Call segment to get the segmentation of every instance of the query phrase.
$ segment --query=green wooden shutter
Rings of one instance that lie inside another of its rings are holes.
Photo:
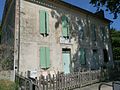
[[[67,25],[67,35],[68,37],[70,33],[69,26],[70,25]]]
[[[50,66],[50,50],[47,46],[46,48],[46,67],[49,68]]]
[[[40,67],[42,68],[46,68],[46,64],[45,55],[45,49],[46,48],[42,47],[40,49]]]
[[[45,32],[45,22],[46,24],[45,19],[45,11],[41,10],[40,12],[39,10],[40,20],[40,33],[44,34]]]
[[[45,23],[46,30],[46,34],[49,34],[49,15],[47,11],[45,14],[45,19],[46,25]]]
[[[80,64],[85,64],[86,63],[85,58],[85,51],[82,47],[80,50]]]
[[[63,16],[62,19],[62,35],[66,37],[67,35],[68,37],[69,33],[68,22],[68,18],[65,16]]]

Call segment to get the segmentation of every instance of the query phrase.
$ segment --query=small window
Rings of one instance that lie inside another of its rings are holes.
[[[46,69],[50,67],[50,49],[47,47],[41,47],[40,50],[40,66],[42,69]]]
[[[108,63],[107,62],[109,61],[108,55],[108,51],[105,49],[103,49],[104,58],[104,62]]]
[[[80,48],[80,50],[78,54],[80,61],[81,66],[82,65],[86,64],[86,53],[84,48]]]
[[[40,20],[40,34],[44,36],[48,36],[49,34],[49,16],[48,12],[41,10],[40,12],[39,10]]]
[[[97,49],[93,49],[93,52],[91,65],[92,66],[91,69],[95,70],[99,69],[99,65],[100,67],[99,63],[99,59],[98,50]]]
[[[91,24],[91,28],[92,32],[91,30],[92,34],[92,40],[95,41],[96,41],[96,28],[95,24]]]
[[[66,16],[62,16],[62,36],[65,38],[69,38],[70,30],[69,32],[69,27],[68,18]]]
[[[77,22],[79,35],[79,39],[82,40],[84,39],[84,28],[83,28],[81,20],[78,20]]]
[[[93,51],[93,60],[97,63],[99,63],[98,54],[98,52],[95,48]]]
[[[106,34],[105,27],[101,26],[100,28],[102,39],[102,41],[105,41],[106,37]]]

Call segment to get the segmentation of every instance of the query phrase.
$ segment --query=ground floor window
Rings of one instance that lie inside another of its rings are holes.
[[[103,49],[103,50],[104,62],[106,62],[106,64],[109,60],[108,55],[108,51],[105,49]]]
[[[79,56],[79,60],[81,65],[85,65],[86,63],[86,50],[84,48],[80,48],[78,55]]]
[[[50,49],[47,47],[41,47],[40,50],[40,66],[42,69],[46,69],[50,67]]]

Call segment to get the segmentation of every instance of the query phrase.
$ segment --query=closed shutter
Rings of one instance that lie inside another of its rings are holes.
[[[50,66],[50,49],[47,47],[41,47],[40,50],[40,67],[44,69],[51,67]]]
[[[69,31],[68,18],[65,16],[63,16],[62,19],[62,36],[66,37],[69,36]]]
[[[86,60],[84,59],[86,59],[85,54],[85,49],[81,48],[80,51],[80,64],[86,64]]]
[[[46,24],[45,19],[45,11],[39,11],[40,19],[40,33],[43,34],[45,33],[45,22]]]
[[[46,67],[49,68],[50,66],[50,50],[47,46],[46,48]]]
[[[42,68],[46,68],[46,64],[45,55],[45,49],[46,48],[42,47],[40,49],[40,67]]]

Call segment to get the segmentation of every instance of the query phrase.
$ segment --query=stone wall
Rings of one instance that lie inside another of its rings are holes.
[[[5,80],[9,80],[13,81],[14,79],[14,71],[12,70],[8,70],[10,71],[0,71],[0,80],[3,80],[1,79]]]
[[[78,54],[79,48],[85,48],[87,52],[86,54],[87,58],[86,56],[87,64],[83,66],[86,68],[87,68],[91,67],[92,63],[94,64],[92,60],[93,49],[97,49],[98,50],[99,58],[99,66],[100,66],[104,63],[103,60],[103,49],[107,49],[109,54],[109,63],[113,63],[112,62],[111,43],[109,39],[109,32],[108,23],[104,22],[104,20],[100,20],[99,18],[96,18],[91,15],[88,15],[79,11],[73,10],[64,6],[62,6],[58,4],[53,3],[52,5],[54,6],[50,7],[47,4],[49,3],[46,3],[46,6],[41,4],[37,4],[22,0],[21,1],[21,11],[20,16],[21,21],[20,26],[20,55],[19,68],[20,72],[27,72],[28,70],[32,71],[36,71],[38,72],[38,76],[43,73],[48,73],[50,72],[55,73],[58,71],[59,71],[63,72],[62,51],[63,48],[67,48],[71,49],[71,66],[72,70],[73,70],[80,67],[77,62],[79,62],[78,59]],[[60,43],[60,38],[62,35],[61,17],[62,15],[66,15],[70,18],[71,26],[71,42],[66,44],[67,43]],[[39,12],[40,10],[44,10],[48,12],[49,16],[49,23],[50,31],[48,36],[47,37],[43,37],[39,32]],[[45,70],[41,69],[40,66],[40,61],[39,50],[41,46],[49,47],[50,49],[50,58],[51,66],[49,69]],[[92,40],[91,37],[91,31],[90,26],[92,23],[96,25],[97,27],[97,39],[94,43]],[[100,25],[105,27],[106,28],[105,31],[107,35],[106,41],[104,43],[101,39],[101,32],[99,28]],[[80,28],[83,29],[84,33],[84,39],[80,39],[80,34],[82,34],[78,31],[79,27],[77,26],[79,26],[77,22],[79,20],[80,22]]]

